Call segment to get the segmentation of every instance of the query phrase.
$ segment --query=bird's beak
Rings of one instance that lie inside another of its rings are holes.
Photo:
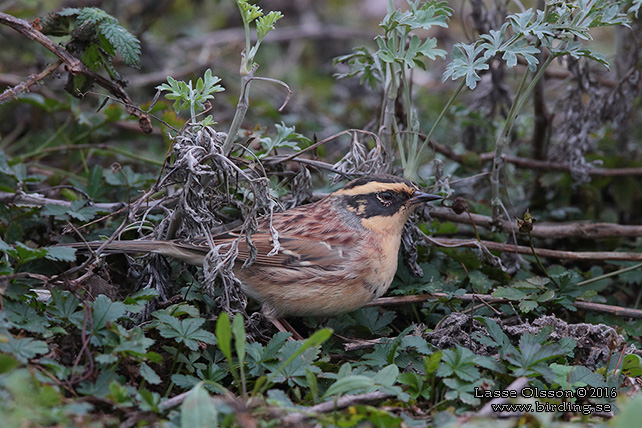
[[[409,199],[409,203],[412,205],[418,204],[422,203],[436,200],[443,199],[443,197],[441,196],[431,194],[422,192],[420,191],[415,191],[415,192],[411,198]]]

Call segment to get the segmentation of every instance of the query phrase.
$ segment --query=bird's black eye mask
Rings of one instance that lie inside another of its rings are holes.
[[[362,195],[344,196],[344,200],[348,209],[360,217],[367,218],[378,216],[391,216],[397,213],[411,196],[404,192],[386,191],[381,191]]]

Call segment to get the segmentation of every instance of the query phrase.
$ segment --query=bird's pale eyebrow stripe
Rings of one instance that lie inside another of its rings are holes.
[[[373,182],[370,182],[360,185],[347,189],[340,189],[334,193],[338,195],[352,196],[373,193],[384,191],[388,191],[410,193],[416,190],[403,183],[391,183]]]

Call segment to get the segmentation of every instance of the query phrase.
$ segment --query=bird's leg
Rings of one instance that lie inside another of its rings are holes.
[[[292,336],[287,339],[301,340],[305,339],[284,319],[278,317],[275,309],[268,305],[264,303],[262,307],[262,311],[264,315],[280,332],[284,332],[291,333]]]
[[[285,319],[274,318],[269,320],[279,331],[291,333],[293,335],[288,339],[301,340],[305,340]]]

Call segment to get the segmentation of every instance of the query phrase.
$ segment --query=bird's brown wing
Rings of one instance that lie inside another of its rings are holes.
[[[349,256],[344,245],[337,242],[326,242],[298,236],[279,236],[280,247],[278,253],[273,255],[267,255],[274,249],[270,234],[264,233],[255,233],[250,237],[257,250],[254,264],[259,265],[281,267],[311,267],[326,270],[332,270],[345,261]],[[171,241],[177,246],[187,251],[202,253],[204,257],[210,249],[207,239],[199,237],[188,240],[177,240]],[[238,263],[244,263],[249,257],[249,247],[244,238],[239,241],[239,253],[237,259]],[[227,233],[213,237],[216,244],[232,243],[239,236],[232,233]]]
[[[336,221],[338,217],[331,203],[326,200],[322,200],[313,204],[297,207],[281,213],[274,214],[272,218],[272,226],[278,231],[280,248],[277,254],[267,256],[274,248],[271,235],[268,231],[270,226],[267,218],[259,222],[259,231],[251,235],[251,239],[257,251],[255,260],[253,265],[279,267],[316,268],[326,270],[332,270],[353,256],[352,252],[348,251],[348,246],[354,233],[344,222]],[[199,252],[205,255],[209,250],[208,241],[204,238],[196,238],[188,241],[173,241],[179,246],[191,252]],[[214,243],[219,244],[231,243],[239,237],[239,229],[213,236]],[[243,264],[249,257],[249,246],[243,237],[239,242],[239,253],[237,261]],[[318,220],[310,221],[310,212],[318,214]]]

